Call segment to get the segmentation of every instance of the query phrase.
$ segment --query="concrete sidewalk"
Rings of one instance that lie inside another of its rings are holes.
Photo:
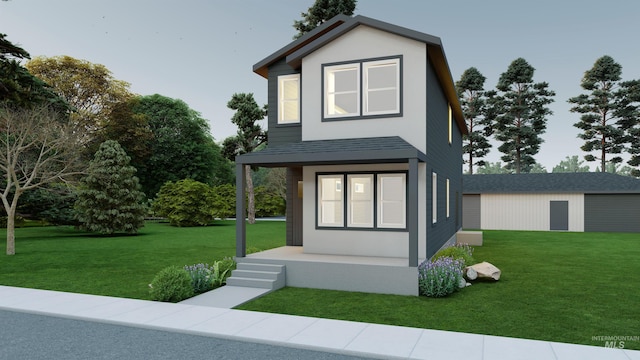
[[[556,360],[577,359],[640,360],[640,351],[618,349],[482,335],[383,325],[246,311],[187,304],[174,304],[140,300],[0,286],[0,309],[40,314],[176,332],[301,348],[376,358],[421,359],[479,359],[483,360],[514,359]]]

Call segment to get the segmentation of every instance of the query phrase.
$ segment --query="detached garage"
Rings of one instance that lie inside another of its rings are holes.
[[[567,231],[640,232],[640,180],[630,177],[606,173],[545,173],[541,174],[517,174],[467,175],[463,177],[463,229],[508,230],[550,230]]]

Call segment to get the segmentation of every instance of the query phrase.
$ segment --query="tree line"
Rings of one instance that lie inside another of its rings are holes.
[[[545,168],[536,162],[534,157],[539,151],[543,140],[540,135],[545,134],[548,116],[552,114],[548,107],[555,95],[546,82],[534,82],[533,77],[535,70],[524,58],[515,59],[500,77],[495,90],[485,90],[485,78],[476,67],[465,70],[456,86],[470,134],[463,137],[463,150],[467,173],[474,174],[474,166],[479,173],[515,173],[546,172]],[[621,80],[622,66],[606,55],[596,60],[592,68],[585,71],[580,85],[585,92],[567,100],[572,106],[570,111],[580,115],[574,126],[580,130],[577,136],[585,142],[579,149],[587,153],[583,158],[588,162],[599,162],[598,171],[628,174],[640,178],[640,80]],[[553,172],[590,170],[576,155],[562,161],[554,168]],[[501,159],[505,163],[488,163],[484,159],[492,147],[488,138],[492,136],[502,144],[497,148],[502,154]],[[627,165],[621,168],[623,152],[628,155]]]
[[[151,204],[165,184],[175,184],[185,179],[195,181],[211,189],[235,184],[235,176],[232,163],[237,154],[253,151],[266,141],[266,133],[254,123],[266,116],[266,109],[258,108],[251,94],[234,94],[228,105],[237,112],[232,121],[239,126],[238,135],[217,143],[212,136],[207,120],[181,100],[157,94],[145,96],[131,93],[128,83],[115,79],[105,66],[67,56],[31,58],[27,51],[9,41],[4,34],[0,34],[0,166],[3,173],[1,194],[7,230],[7,254],[14,254],[16,220],[22,219],[18,214],[27,215],[56,224],[74,224],[86,230],[109,234],[117,232],[135,233],[142,224],[140,219],[151,214]],[[265,203],[258,207],[258,215],[283,214],[284,198],[275,177],[265,170],[255,173],[258,197]]]

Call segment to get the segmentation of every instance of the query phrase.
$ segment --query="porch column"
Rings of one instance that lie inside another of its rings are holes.
[[[246,257],[246,223],[245,219],[246,213],[245,196],[246,174],[244,170],[244,164],[236,163],[236,257]]]
[[[418,202],[418,158],[411,158],[409,161],[408,184],[408,205],[407,224],[409,232],[409,252],[408,256],[409,262],[409,267],[418,267],[418,261]]]

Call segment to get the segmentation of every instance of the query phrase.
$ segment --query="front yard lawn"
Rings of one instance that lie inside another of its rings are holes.
[[[474,257],[479,261],[488,261],[502,269],[502,277],[498,283],[477,283],[446,298],[433,298],[386,295],[295,288],[286,288],[243,305],[240,309],[475,333],[603,346],[605,341],[593,340],[595,336],[640,336],[640,287],[640,238],[639,234],[484,231],[484,246],[475,248]],[[225,221],[209,227],[177,228],[164,223],[148,222],[138,236],[102,237],[80,232],[69,227],[39,227],[17,229],[16,256],[0,255],[0,284],[5,285],[144,299],[149,299],[148,285],[159,270],[170,265],[186,265],[217,260],[235,253],[235,221]],[[267,249],[284,245],[285,222],[259,222],[247,227],[248,247]],[[626,341],[625,348],[640,349],[640,341]],[[0,249],[5,247],[5,232],[0,230]]]
[[[166,223],[148,222],[137,236],[126,236],[104,237],[81,232],[71,227],[33,227],[16,229],[16,256],[3,255],[6,244],[6,230],[0,228],[0,285],[23,287],[143,299],[150,299],[148,286],[158,271],[169,265],[183,266],[199,263],[212,263],[225,257],[235,255],[235,221],[217,221],[214,226],[183,228],[173,227]],[[247,246],[263,250],[284,245],[284,222],[260,222],[247,226]]]
[[[477,283],[446,298],[410,297],[295,288],[285,288],[239,307],[239,309],[425,328],[533,339],[603,346],[605,341],[593,340],[594,336],[640,336],[640,260],[640,237],[639,234],[484,231],[484,246],[475,248],[474,257],[479,261],[489,261],[502,270],[502,278],[496,283]],[[625,349],[640,349],[640,341],[625,341]]]

